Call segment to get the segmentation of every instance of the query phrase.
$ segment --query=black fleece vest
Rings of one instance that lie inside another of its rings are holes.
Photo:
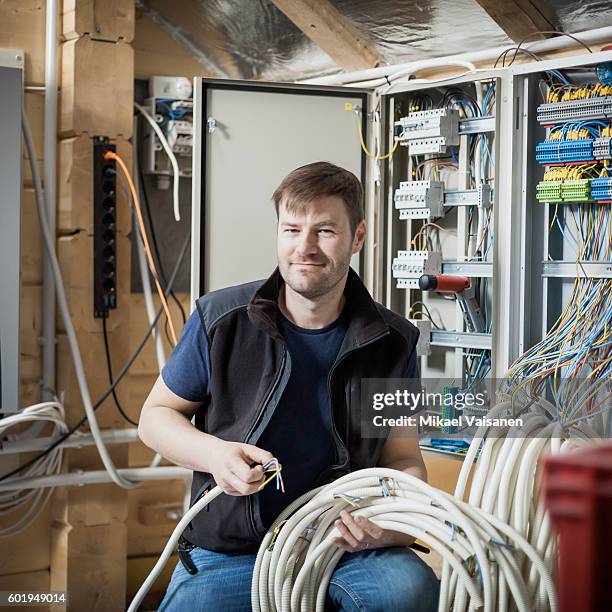
[[[277,269],[269,279],[211,292],[198,299],[196,304],[209,345],[211,370],[210,395],[195,414],[195,427],[224,440],[243,442],[256,445],[278,404],[291,372],[291,359],[276,323],[278,293],[283,281]],[[321,477],[318,484],[323,484],[351,471],[376,466],[386,439],[361,438],[361,379],[366,378],[401,378],[416,347],[419,331],[404,318],[374,302],[356,273],[351,268],[344,293],[350,320],[345,337],[329,377],[336,452],[334,465]],[[258,496],[229,496],[222,494],[194,518],[182,535],[191,543],[213,551],[250,553],[256,551],[265,533],[258,506]],[[191,496],[191,505],[215,484],[211,474],[194,472]],[[300,432],[295,432],[297,444]]]

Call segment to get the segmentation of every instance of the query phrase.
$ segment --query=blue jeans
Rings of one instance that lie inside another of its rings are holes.
[[[393,547],[344,554],[334,572],[329,585],[326,609],[346,611],[389,612],[436,612],[440,585],[432,569],[410,549],[402,547]],[[200,611],[249,612],[251,608],[251,581],[256,555],[227,554],[196,548],[190,552],[192,560],[198,568],[198,574],[190,575],[179,561],[174,571],[165,596],[157,612],[193,612]]]

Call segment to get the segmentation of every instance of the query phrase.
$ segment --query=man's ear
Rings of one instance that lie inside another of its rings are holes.
[[[355,233],[352,249],[352,254],[356,254],[362,249],[366,234],[366,226],[364,221],[362,220],[357,227]]]

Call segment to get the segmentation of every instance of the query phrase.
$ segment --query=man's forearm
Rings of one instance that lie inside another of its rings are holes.
[[[210,472],[209,460],[219,442],[218,438],[200,431],[196,428],[187,417],[173,409],[161,406],[147,406],[141,417],[138,429],[139,436],[143,443],[164,457],[177,465],[198,471]]]

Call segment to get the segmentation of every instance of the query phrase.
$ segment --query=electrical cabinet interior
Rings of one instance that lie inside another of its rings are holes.
[[[610,139],[612,135],[612,53],[605,52],[520,66],[512,69],[507,84],[514,105],[513,114],[517,119],[512,135],[513,199],[515,231],[511,235],[512,267],[519,271],[509,292],[514,332],[509,339],[509,362],[524,354],[533,356],[510,367],[509,378],[535,382],[554,363],[555,376],[565,384],[576,384],[577,391],[568,404],[569,393],[558,393],[557,382],[548,389],[558,407],[562,422],[578,410],[595,413],[610,401],[610,328],[612,324],[612,229],[610,220],[612,191]],[[597,390],[602,385],[607,385],[607,391]]]
[[[493,269],[495,258],[497,191],[496,187],[499,114],[498,107],[499,78],[493,73],[480,73],[478,79],[462,77],[436,85],[397,84],[382,99],[383,124],[388,126],[387,139],[389,146],[399,143],[382,172],[381,232],[384,242],[382,257],[382,295],[385,305],[411,319],[429,321],[427,352],[421,353],[421,374],[423,378],[449,379],[454,389],[470,389],[491,374],[495,356],[492,352],[492,336],[495,332]]]
[[[192,85],[188,78],[182,77],[169,77],[155,76],[150,79],[149,86],[149,97],[146,101],[147,110],[155,120],[165,136],[172,151],[175,155],[178,163],[180,176],[185,177],[192,175],[193,127],[193,108]],[[146,144],[144,162],[144,171],[148,174],[157,175],[158,187],[166,189],[169,185],[169,181],[173,173],[161,143],[151,126],[147,123],[145,127]]]

